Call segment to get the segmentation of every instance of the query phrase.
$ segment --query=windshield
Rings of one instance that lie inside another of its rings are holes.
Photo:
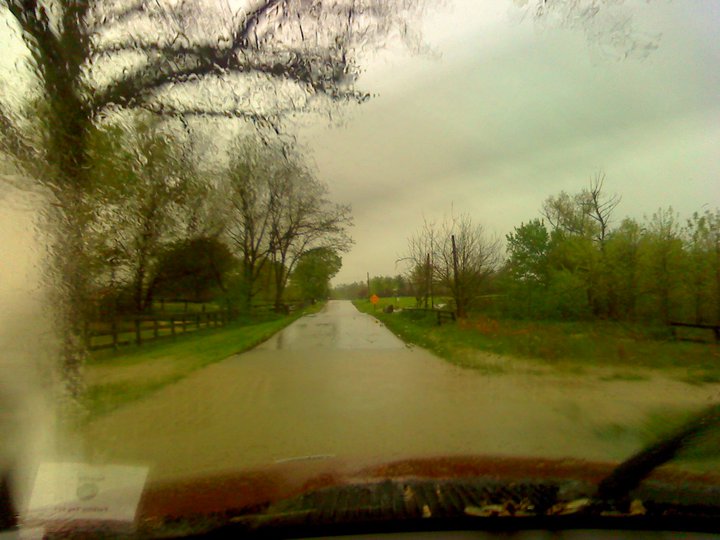
[[[87,0],[0,0],[0,225],[3,259],[0,269],[0,431],[1,527],[50,529],[59,522],[163,529],[171,516],[195,516],[263,508],[293,496],[347,483],[433,477],[461,483],[487,474],[498,481],[559,477],[595,484],[617,464],[668,435],[704,408],[720,402],[720,131],[719,6],[703,1],[381,1],[225,0],[141,1]],[[678,488],[694,480],[719,488],[716,415],[644,473]],[[652,508],[654,493],[633,494],[629,513]],[[491,504],[464,502],[466,515],[487,515]],[[417,508],[425,518],[437,511],[433,501]]]

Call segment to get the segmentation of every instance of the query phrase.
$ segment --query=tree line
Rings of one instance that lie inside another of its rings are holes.
[[[672,321],[720,324],[720,209],[697,211],[684,220],[671,208],[662,208],[642,220],[618,217],[615,213],[622,197],[606,192],[604,173],[598,173],[587,187],[576,193],[561,192],[544,200],[538,216],[516,226],[505,238],[505,243],[487,233],[486,229],[469,214],[452,215],[438,222],[425,222],[409,240],[407,250],[401,259],[408,267],[403,276],[375,278],[371,281],[371,292],[383,296],[415,296],[418,306],[431,306],[433,298],[450,297],[457,315],[462,316],[473,310],[514,318],[571,320],[602,319],[664,323]],[[361,297],[367,294],[367,284],[360,282],[336,287],[338,297]]]
[[[506,314],[519,317],[560,318],[592,318],[662,322],[683,321],[698,323],[720,323],[720,209],[697,211],[684,220],[670,207],[660,209],[642,221],[627,217],[620,220],[614,213],[621,197],[604,192],[604,175],[598,175],[589,187],[575,194],[561,193],[545,200],[540,216],[518,226],[507,237],[507,260],[498,270],[492,287],[506,296],[498,307]]]
[[[259,301],[273,304],[276,312],[284,309],[289,281],[294,280],[293,298],[312,300],[315,294],[310,283],[314,279],[326,282],[339,268],[339,255],[351,245],[348,229],[352,222],[349,206],[332,203],[326,185],[317,180],[294,147],[282,142],[241,135],[230,148],[226,167],[204,166],[200,137],[169,122],[142,116],[134,121],[97,128],[91,138],[89,165],[94,183],[84,196],[86,255],[89,274],[88,296],[100,301],[105,311],[142,313],[151,310],[156,296],[208,301],[214,298],[246,311]],[[308,264],[323,257],[332,259],[334,265],[308,270]]]

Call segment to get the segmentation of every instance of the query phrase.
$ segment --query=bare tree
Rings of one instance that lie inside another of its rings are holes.
[[[597,224],[596,239],[604,253],[607,236],[609,231],[613,213],[615,209],[621,201],[621,197],[616,194],[608,196],[603,192],[603,187],[605,179],[605,172],[598,172],[591,181],[590,187],[582,192],[583,206],[584,213]]]
[[[351,208],[347,205],[332,203],[328,198],[327,186],[318,181],[307,169],[296,162],[288,162],[285,174],[274,177],[272,190],[276,197],[276,201],[271,210],[271,236],[270,257],[272,261],[275,278],[275,311],[282,310],[284,292],[289,278],[302,255],[311,249],[322,248],[339,253],[346,252],[352,244],[352,240],[348,234],[348,228],[352,226]]]
[[[279,148],[264,146],[247,138],[236,145],[229,172],[230,200],[231,206],[225,232],[240,257],[242,268],[243,301],[246,309],[251,307],[253,299],[258,291],[257,283],[262,271],[268,261],[271,244],[271,217],[275,211],[278,195],[273,189],[276,183],[272,178],[284,172],[278,165],[283,159]]]
[[[408,262],[407,276],[414,290],[418,307],[424,305],[425,309],[432,308],[434,303],[433,294],[435,282],[433,267],[433,259],[436,240],[437,228],[435,224],[425,220],[421,229],[414,235],[408,239],[408,248],[405,256],[397,262]]]
[[[467,313],[475,304],[488,277],[496,270],[500,260],[500,240],[490,238],[482,226],[474,222],[468,214],[447,217],[439,224],[425,222],[420,232],[409,240],[409,251],[406,259],[415,269],[423,264],[423,255],[428,252],[423,250],[429,249],[432,261],[433,282],[451,292],[458,316],[465,317]]]
[[[541,215],[545,218],[552,229],[566,235],[581,236],[591,236],[595,234],[595,227],[586,210],[586,198],[583,192],[573,195],[567,193],[563,191],[559,195],[548,197],[543,203],[541,210]]]
[[[633,11],[625,2],[613,0],[515,0],[515,4],[523,9],[527,15],[542,25],[578,29],[584,32],[590,46],[602,56],[615,59],[636,58],[645,58],[659,46],[661,34],[643,30],[633,16]]]
[[[467,213],[445,219],[440,229],[435,249],[434,266],[437,280],[451,291],[455,302],[457,316],[462,317],[467,316],[467,312],[474,306],[488,277],[495,271],[500,261],[500,243],[498,239],[491,239],[481,224],[474,222]]]

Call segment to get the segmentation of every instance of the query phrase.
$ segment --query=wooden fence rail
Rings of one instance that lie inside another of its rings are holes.
[[[146,342],[167,338],[174,338],[180,333],[185,333],[206,328],[221,327],[236,319],[238,314],[236,310],[217,310],[211,311],[172,314],[163,316],[141,315],[124,319],[115,319],[102,324],[103,328],[92,328],[88,325],[85,333],[87,346],[90,351],[112,348],[134,344],[141,345]]]
[[[425,313],[423,314],[432,313],[436,315],[438,326],[442,325],[443,321],[456,321],[456,315],[454,311],[425,308],[405,308],[401,311],[413,313]]]
[[[709,324],[677,322],[673,321],[668,323],[672,328],[673,335],[675,339],[679,339],[677,333],[676,328],[690,328],[708,330],[712,330],[714,334],[715,341],[720,341],[720,325]]]

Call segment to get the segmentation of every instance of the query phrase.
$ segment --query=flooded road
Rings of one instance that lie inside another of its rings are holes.
[[[331,301],[321,313],[305,316],[254,350],[229,358],[101,418],[86,428],[88,460],[101,462],[149,464],[151,479],[162,479],[234,470],[300,459],[317,459],[330,456],[361,462],[425,456],[473,454],[620,459],[639,447],[635,439],[607,435],[614,425],[641,422],[647,413],[672,402],[681,408],[701,406],[718,397],[716,387],[696,387],[663,378],[643,381],[604,381],[591,376],[509,373],[490,375],[456,367],[419,348],[407,346],[371,316],[359,313],[349,301]]]

